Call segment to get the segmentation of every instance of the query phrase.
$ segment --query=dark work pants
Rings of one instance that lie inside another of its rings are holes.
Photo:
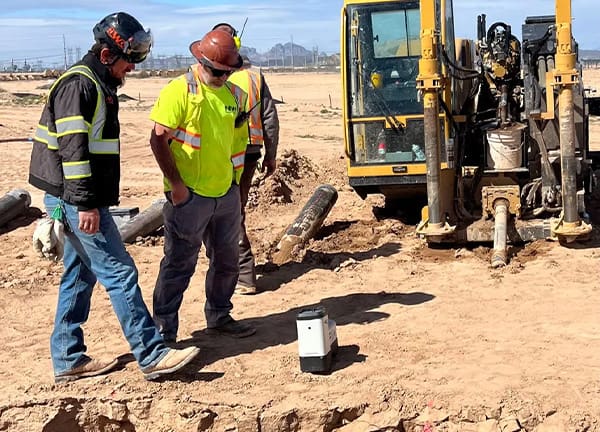
[[[238,283],[242,285],[252,287],[256,286],[256,280],[255,259],[251,248],[251,244],[247,234],[245,222],[246,218],[246,213],[245,209],[248,199],[253,176],[257,168],[260,153],[250,153],[246,155],[243,172],[240,181],[241,217],[241,225],[239,241],[239,274]]]
[[[204,241],[209,264],[205,282],[206,301],[204,310],[208,328],[220,326],[229,320],[229,313],[233,307],[231,300],[238,277],[238,264],[239,250],[238,243],[241,212],[240,207],[240,193],[237,185],[232,185],[227,194],[219,198],[208,198],[192,193],[191,198],[188,202],[175,207],[167,200],[163,210],[165,235],[164,253],[153,296],[154,319],[164,339],[174,339],[177,334],[179,321],[178,312],[182,302],[184,293],[196,268],[199,251]]]

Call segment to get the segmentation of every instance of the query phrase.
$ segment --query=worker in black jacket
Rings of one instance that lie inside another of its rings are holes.
[[[81,61],[70,68],[56,81],[51,89],[35,134],[30,166],[29,183],[47,192],[44,201],[48,213],[65,225],[64,272],[60,283],[54,328],[51,338],[51,353],[56,383],[107,373],[117,365],[116,359],[104,360],[87,357],[81,325],[88,319],[93,288],[97,280],[105,287],[132,352],[146,378],[153,379],[181,368],[198,354],[197,346],[177,351],[166,346],[145,305],[138,282],[138,273],[133,260],[126,250],[108,208],[119,203],[120,153],[117,88],[123,84],[125,76],[148,56],[152,42],[151,34],[132,16],[122,11],[106,16],[92,29],[96,42]]]

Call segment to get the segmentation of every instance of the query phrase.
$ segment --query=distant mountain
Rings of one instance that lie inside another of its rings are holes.
[[[275,45],[265,53],[259,53],[255,48],[246,46],[241,46],[240,53],[248,57],[254,66],[265,67],[294,67],[335,66],[339,66],[339,55],[328,55],[324,52],[319,52],[316,46],[312,50],[308,50],[300,45],[288,42],[284,44],[279,43]],[[198,61],[189,55],[174,55],[168,56],[151,53],[149,57],[137,68],[141,70],[178,70],[185,69]]]
[[[253,65],[262,66],[304,66],[327,63],[329,56],[324,52],[319,52],[318,47],[314,47],[312,50],[308,50],[304,47],[300,45],[288,42],[284,44],[278,43],[266,52],[260,54],[255,48],[249,47],[242,47],[241,50],[242,55],[247,55]]]
[[[600,50],[585,50],[581,49],[580,51],[579,49],[579,55],[580,59],[585,59],[583,60],[592,59],[600,59]]]

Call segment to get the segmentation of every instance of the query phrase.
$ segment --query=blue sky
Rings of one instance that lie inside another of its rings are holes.
[[[151,28],[155,38],[154,55],[188,54],[187,48],[190,42],[200,38],[217,22],[229,22],[240,29],[247,16],[248,20],[243,37],[243,44],[263,52],[279,42],[293,41],[309,49],[318,46],[319,50],[331,53],[339,51],[339,25],[342,0],[130,0],[126,2],[110,0],[0,0],[0,68],[13,58],[18,60],[40,58],[49,63],[63,61],[63,35],[67,48],[80,49],[83,54],[93,42],[91,28],[101,17],[116,11],[123,10],[135,16],[147,27]],[[519,37],[521,24],[527,15],[554,15],[554,0],[454,0],[456,36],[473,38],[476,33],[476,18],[479,13],[486,13],[488,25],[497,21],[503,21],[512,25],[514,33]],[[600,49],[600,27],[597,20],[598,0],[571,0],[575,36],[583,49]]]

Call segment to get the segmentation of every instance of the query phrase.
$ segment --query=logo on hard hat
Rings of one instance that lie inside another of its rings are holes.
[[[125,45],[125,41],[117,32],[114,28],[110,27],[111,28],[108,28],[106,32],[109,37],[122,49],[123,49]]]

